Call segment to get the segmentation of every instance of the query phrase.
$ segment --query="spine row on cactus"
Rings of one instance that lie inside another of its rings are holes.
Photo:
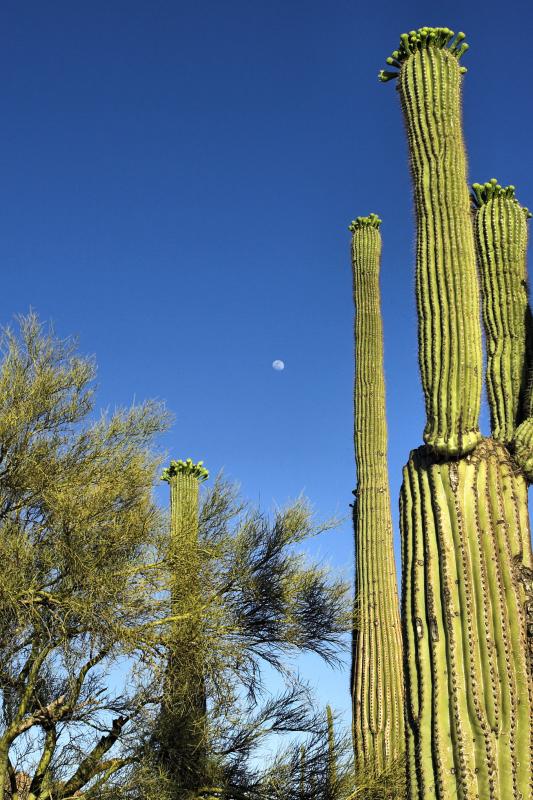
[[[473,197],[477,208],[474,219],[474,229],[482,294],[483,321],[486,335],[487,367],[486,379],[493,437],[508,445],[512,442],[516,428],[520,421],[521,410],[520,405],[524,392],[526,377],[525,355],[526,349],[526,314],[528,306],[526,279],[527,219],[529,211],[520,206],[514,195],[514,186],[502,187],[493,179],[484,185],[473,184]]]
[[[414,451],[405,470],[400,502],[403,536],[403,614],[415,623],[406,627],[407,742],[410,798],[418,800],[434,795],[442,800],[519,799],[533,796],[533,720],[531,714],[532,686],[527,657],[525,608],[527,588],[524,576],[531,568],[526,484],[501,444],[486,439],[471,455],[459,461],[441,462],[425,448]]]
[[[401,633],[393,541],[387,462],[387,432],[385,412],[385,390],[383,366],[383,335],[380,308],[379,278],[381,243],[378,217],[372,215],[356,219],[351,226],[352,240],[353,289],[355,308],[355,346],[354,435],[357,475],[354,509],[356,568],[356,594],[352,673],[353,728],[355,755],[360,763],[381,769],[389,759],[403,751],[403,702]]]
[[[426,408],[425,442],[436,452],[451,455],[459,455],[471,451],[481,439],[478,425],[482,379],[482,357],[477,276],[469,197],[466,181],[466,161],[461,127],[460,100],[461,77],[457,50],[446,48],[451,31],[430,37],[429,29],[422,29],[407,40],[408,49],[399,62],[398,85],[408,138],[417,218],[416,291],[418,318],[419,361]]]

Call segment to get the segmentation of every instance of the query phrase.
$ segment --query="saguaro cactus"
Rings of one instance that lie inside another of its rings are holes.
[[[204,651],[201,632],[201,602],[198,543],[198,506],[199,484],[209,476],[201,461],[195,465],[190,458],[185,461],[171,461],[170,466],[164,470],[161,477],[170,484],[170,525],[169,564],[171,576],[171,628],[168,647],[168,658],[159,736],[163,763],[179,797],[196,797],[200,790],[204,793],[208,774],[206,702],[203,677]]]
[[[440,800],[524,800],[533,796],[533,723],[524,602],[531,558],[525,479],[503,444],[492,439],[481,440],[478,425],[481,372],[479,302],[460,115],[461,56],[467,46],[447,28],[425,28],[402,35],[400,48],[387,60],[400,71],[381,73],[382,81],[397,76],[410,150],[417,222],[417,265],[416,288],[419,323],[419,357],[427,410],[426,446],[412,452],[406,469],[400,498],[403,559],[403,617],[405,649],[408,770],[410,799],[424,800],[435,795]]]
[[[355,350],[354,435],[357,475],[354,509],[356,568],[356,595],[352,669],[353,737],[356,761],[379,771],[403,751],[403,701],[401,633],[394,551],[387,462],[387,436],[383,358],[383,337],[380,304],[379,278],[381,249],[380,220],[374,213],[367,217],[359,217],[349,226],[352,233],[353,292],[355,307]]]

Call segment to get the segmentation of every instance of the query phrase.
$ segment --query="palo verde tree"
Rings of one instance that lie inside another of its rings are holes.
[[[380,303],[379,275],[381,252],[380,220],[374,213],[367,217],[359,217],[351,223],[352,242],[353,293],[355,308],[355,327],[354,439],[357,471],[357,485],[353,510],[355,535],[356,585],[351,687],[354,748],[358,766],[381,772],[404,751],[404,737],[402,647],[387,461],[387,435],[383,354],[383,336]]]
[[[0,393],[0,650],[0,800],[66,800],[73,797],[96,798],[115,793],[113,788],[135,761],[135,739],[142,728],[145,707],[155,700],[145,686],[131,677],[110,690],[108,675],[120,664],[147,661],[158,654],[153,624],[160,616],[150,563],[160,530],[161,515],[150,498],[157,462],[152,452],[153,437],[167,425],[167,416],[158,404],[151,403],[92,419],[94,363],[77,355],[72,342],[58,340],[31,315],[20,320],[20,332],[4,331],[1,338]]]
[[[196,739],[188,754],[222,778],[223,796],[237,800],[264,798],[283,774],[290,789],[289,771],[258,770],[250,759],[268,736],[304,733],[318,773],[319,755],[327,750],[327,729],[307,690],[288,669],[287,659],[301,652],[315,652],[334,664],[351,620],[346,586],[323,567],[308,562],[297,548],[320,530],[302,499],[277,512],[272,520],[238,500],[237,490],[219,478],[205,494],[195,517],[198,468],[182,465],[182,481],[174,493],[170,542],[165,516],[151,499],[159,461],[152,453],[153,438],[169,421],[159,404],[150,403],[106,417],[92,418],[94,362],[77,356],[72,342],[57,340],[32,316],[22,320],[20,333],[3,332],[0,377],[0,557],[4,566],[0,588],[0,800],[66,800],[76,796],[91,800],[160,800],[180,796],[176,770],[166,768],[157,739],[166,712],[176,735],[169,743],[184,753],[183,731]],[[265,663],[285,674],[287,685],[276,697],[267,693],[262,678]],[[191,635],[183,654],[176,654],[176,642],[186,629]],[[290,765],[296,743],[275,763]],[[172,482],[180,471],[179,462],[166,473]],[[198,540],[185,559],[186,542]],[[187,781],[197,767],[186,770]]]
[[[444,800],[522,800],[533,793],[532,747],[533,743],[532,687],[527,661],[526,601],[531,582],[531,553],[525,476],[505,445],[514,413],[522,371],[513,361],[521,358],[508,342],[508,330],[493,328],[488,331],[489,353],[500,355],[499,376],[494,372],[495,360],[489,362],[489,399],[494,437],[482,439],[478,424],[482,376],[481,330],[479,319],[479,290],[460,110],[461,57],[467,48],[462,32],[456,36],[448,28],[423,28],[401,36],[400,46],[387,61],[398,70],[380,73],[382,81],[396,78],[407,130],[417,219],[416,288],[420,369],[426,407],[425,446],[413,451],[405,469],[401,497],[401,522],[403,557],[403,622],[404,626],[409,797],[420,800],[434,796]],[[504,240],[514,228],[505,221],[492,227],[491,237],[501,236],[498,255],[491,243],[479,254],[491,262],[484,278],[485,313],[515,300],[507,296],[501,273],[517,268]],[[485,225],[484,210],[479,218],[478,232]],[[523,309],[523,292],[515,303]]]

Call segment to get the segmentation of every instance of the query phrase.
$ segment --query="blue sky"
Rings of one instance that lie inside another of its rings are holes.
[[[0,12],[1,183],[0,240],[2,270],[1,324],[32,307],[45,319],[52,319],[60,335],[77,334],[82,351],[97,354],[101,405],[111,407],[150,397],[163,398],[177,419],[163,445],[172,457],[194,457],[240,481],[245,496],[267,508],[305,491],[322,517],[347,513],[355,480],[352,438],[353,327],[348,222],[355,216],[376,211],[383,219],[382,281],[392,497],[395,519],[402,464],[421,439],[423,412],[418,373],[413,281],[414,227],[405,137],[394,84],[380,85],[375,77],[403,31],[423,25],[444,25],[466,32],[472,50],[465,56],[464,117],[471,180],[515,183],[520,201],[533,208],[531,141],[532,106],[529,54],[533,7],[528,3],[456,2],[357,3],[344,0],[188,2],[164,0],[96,0],[86,3],[3,0]],[[311,548],[352,576],[352,531],[348,521]],[[319,685],[321,699],[347,708],[348,676],[320,670],[309,660],[302,666]],[[286,361],[283,373],[270,368],[274,358]]]

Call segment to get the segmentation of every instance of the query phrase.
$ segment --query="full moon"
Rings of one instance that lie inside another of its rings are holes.
[[[285,367],[284,361],[277,359],[272,362],[272,366],[274,370],[278,371],[282,371]]]

